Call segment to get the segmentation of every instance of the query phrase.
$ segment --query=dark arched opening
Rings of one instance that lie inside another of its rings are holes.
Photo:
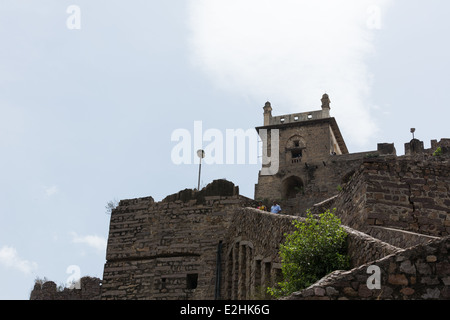
[[[303,192],[303,187],[304,187],[302,179],[296,176],[291,176],[284,180],[282,184],[282,188],[281,192],[284,199],[295,198],[297,194]]]

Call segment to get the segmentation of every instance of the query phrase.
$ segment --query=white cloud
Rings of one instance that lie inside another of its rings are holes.
[[[53,186],[49,187],[45,187],[45,194],[50,197],[51,196],[52,196],[58,193],[59,192],[59,188],[56,186]]]
[[[92,235],[80,236],[76,233],[75,232],[71,232],[72,240],[73,243],[79,243],[87,245],[101,252],[103,252],[106,250],[107,240],[104,238],[96,235]]]
[[[308,111],[320,108],[320,99],[323,93],[329,93],[332,103],[332,115],[337,118],[343,132],[358,144],[364,144],[377,129],[371,118],[370,92],[372,76],[367,67],[366,60],[374,53],[373,34],[382,27],[382,14],[391,0],[221,0],[191,0],[190,5],[191,46],[193,62],[207,73],[220,87],[259,99],[262,107],[266,99],[272,102],[275,114]]]
[[[27,275],[31,273],[33,270],[37,269],[37,263],[26,260],[22,258],[18,255],[17,250],[13,247],[6,245],[0,248],[0,264],[10,268],[16,269]]]

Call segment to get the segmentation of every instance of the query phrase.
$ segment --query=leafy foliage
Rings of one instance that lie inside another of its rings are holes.
[[[439,147],[434,151],[433,156],[441,156],[443,153],[442,149],[443,148]]]
[[[307,216],[305,221],[293,221],[296,229],[293,233],[287,234],[285,243],[280,245],[280,255],[282,259],[283,282],[278,283],[278,287],[272,288],[268,288],[268,292],[275,297],[279,297],[288,295],[293,292],[306,288],[330,272],[349,268],[349,261],[346,255],[346,239],[347,235],[341,224],[340,219],[335,216],[335,210],[331,211],[327,210],[316,218],[308,211]]]

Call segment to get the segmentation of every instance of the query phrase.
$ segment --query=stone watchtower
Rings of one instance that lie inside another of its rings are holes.
[[[302,209],[310,205],[323,200],[330,195],[334,195],[340,182],[336,175],[335,169],[329,169],[338,155],[348,154],[347,148],[335,118],[330,117],[330,100],[328,94],[323,94],[321,101],[321,110],[276,116],[272,116],[272,105],[267,101],[264,108],[264,126],[255,128],[263,140],[262,131],[267,132],[267,144],[263,143],[263,148],[267,148],[269,155],[273,160],[275,155],[270,154],[271,142],[278,129],[278,159],[279,163],[277,172],[266,174],[262,171],[259,172],[258,183],[255,187],[255,200],[280,200],[285,203],[289,202],[296,202],[295,207]],[[345,173],[338,169],[339,174]]]

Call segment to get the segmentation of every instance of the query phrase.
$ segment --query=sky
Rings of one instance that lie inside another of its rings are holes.
[[[252,198],[261,164],[248,157],[240,162],[226,146],[227,130],[252,131],[263,123],[263,107],[266,101],[271,101],[274,115],[320,110],[322,93],[330,94],[331,114],[337,121],[350,152],[376,151],[377,143],[395,143],[398,156],[404,154],[404,144],[412,138],[410,128],[416,128],[415,136],[429,148],[431,139],[449,138],[448,121],[450,114],[447,94],[450,90],[450,44],[446,39],[450,29],[450,2],[445,0],[172,0],[89,1],[85,0],[0,0],[0,300],[28,299],[36,279],[46,278],[62,285],[76,277],[88,275],[102,278],[110,216],[104,208],[109,201],[151,196],[157,201],[186,188],[196,188],[198,181],[197,146],[207,148],[213,143],[223,143],[221,152],[206,155],[201,174],[201,187],[216,179],[226,178],[239,186],[241,194]],[[192,148],[176,149],[188,141]]]

